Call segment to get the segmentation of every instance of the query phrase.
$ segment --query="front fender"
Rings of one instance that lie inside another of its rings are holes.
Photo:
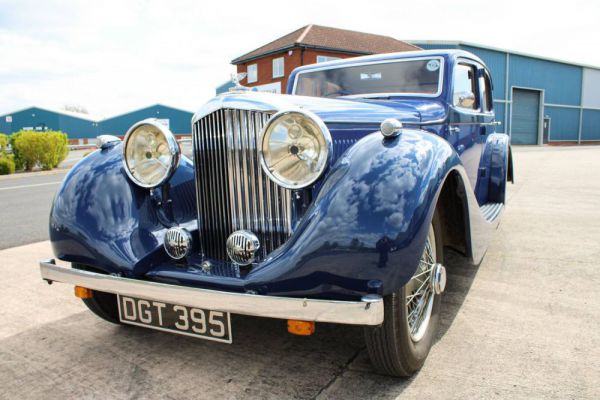
[[[273,259],[252,271],[249,275],[254,290],[272,293],[318,293],[338,292],[342,288],[364,292],[370,287],[382,287],[379,291],[386,295],[403,286],[414,274],[424,247],[425,240],[442,184],[451,170],[460,169],[465,174],[458,156],[446,141],[435,135],[422,131],[405,130],[398,138],[386,139],[378,132],[369,135],[359,141],[341,157],[326,178],[312,206],[286,245],[273,254]]]
[[[444,139],[429,133],[407,129],[397,138],[384,140],[379,132],[367,135],[340,157],[325,178],[312,204],[287,242],[244,276],[234,277],[203,273],[193,262],[188,266],[175,265],[162,248],[164,233],[169,226],[177,224],[188,228],[197,237],[194,170],[192,163],[185,158],[169,182],[172,202],[172,215],[160,218],[165,207],[158,205],[147,189],[139,188],[128,179],[122,167],[121,145],[92,153],[71,170],[57,193],[50,217],[50,235],[56,256],[63,260],[91,265],[109,273],[200,287],[275,295],[338,298],[356,297],[374,290],[383,294],[391,293],[405,284],[415,272],[442,185],[451,171],[458,171],[468,186],[464,170],[456,153]]]
[[[131,182],[126,175],[122,162],[122,143],[110,148],[93,152],[71,169],[55,196],[50,216],[50,237],[55,255],[60,259],[96,266],[107,272],[121,274],[131,271],[138,275],[166,259],[162,246],[164,233],[171,223],[196,229],[195,191],[192,164],[187,158],[183,158],[176,172],[169,182],[172,203],[168,207],[171,214],[164,219],[161,215],[165,207],[157,207],[148,190],[139,187]]]

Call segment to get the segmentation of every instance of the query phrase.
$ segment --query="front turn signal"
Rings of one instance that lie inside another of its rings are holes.
[[[88,299],[92,298],[92,290],[84,287],[76,286],[75,286],[74,290],[75,296],[81,299]]]
[[[312,335],[315,331],[315,322],[311,321],[288,320],[287,327],[288,325],[288,332],[295,335],[308,336]]]

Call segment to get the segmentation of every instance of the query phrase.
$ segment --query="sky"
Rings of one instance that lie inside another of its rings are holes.
[[[232,59],[308,24],[316,24],[391,36],[401,40],[461,40],[585,64],[600,66],[600,1],[529,1],[525,0],[467,1],[358,1],[354,0],[334,1],[321,0],[285,1],[128,0],[77,1],[73,0],[0,0],[0,114],[35,105],[61,109],[66,104],[84,106],[93,116],[106,117],[157,103],[194,111],[215,95],[215,87],[230,79]]]

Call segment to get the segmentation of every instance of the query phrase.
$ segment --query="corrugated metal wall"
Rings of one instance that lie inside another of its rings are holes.
[[[582,140],[600,140],[600,110],[584,110],[583,113],[582,138]]]
[[[70,138],[89,138],[98,136],[98,125],[93,121],[74,117],[35,107],[31,107],[17,112],[4,115],[0,118],[0,133],[11,134],[25,128],[37,130],[43,130],[43,126],[48,130],[58,130],[67,133]],[[6,117],[9,116],[12,118],[12,123],[7,122]]]
[[[180,135],[191,135],[191,120],[194,113],[161,105],[155,105],[101,121],[93,121],[35,107],[0,116],[0,133],[11,134],[24,128],[33,129],[44,126],[49,130],[59,130],[68,134],[70,139],[94,138],[101,134],[124,135],[131,125],[146,118],[153,118],[168,119],[170,130],[174,133]],[[7,122],[6,116],[13,118],[11,123]]]
[[[512,86],[518,86],[545,90],[545,103],[568,105],[579,105],[581,98],[582,70],[581,67],[516,55],[510,55],[509,70],[509,84]]]
[[[545,114],[551,118],[551,129],[549,137],[549,141],[578,141],[579,121],[579,109],[559,107],[551,107],[545,106]]]
[[[60,130],[68,134],[69,138],[96,138],[99,134],[99,127],[97,122],[76,118],[70,116],[58,114],[58,118],[59,122]]]
[[[141,120],[149,118],[169,119],[169,127],[172,132],[176,134],[185,135],[191,134],[191,121],[193,113],[161,105],[155,105],[149,107],[106,119],[100,122],[100,131],[104,134],[109,134],[121,136],[125,134],[129,128],[135,123]]]

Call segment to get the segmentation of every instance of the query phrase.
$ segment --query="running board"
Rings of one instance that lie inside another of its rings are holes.
[[[504,207],[504,203],[487,203],[480,207],[480,209],[482,214],[485,219],[489,222],[491,222],[495,220],[501,213]]]

